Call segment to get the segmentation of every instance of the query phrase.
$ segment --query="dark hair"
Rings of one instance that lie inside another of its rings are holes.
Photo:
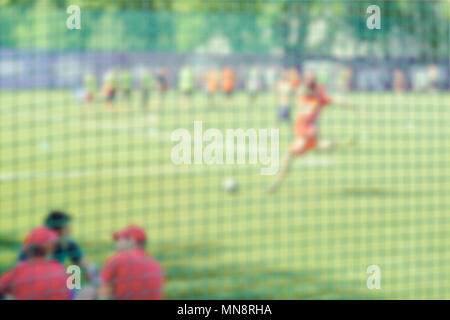
[[[136,242],[136,245],[141,248],[146,248],[147,244],[147,241],[142,241],[140,242]]]
[[[49,228],[55,231],[61,230],[64,227],[70,223],[71,219],[71,217],[66,213],[62,211],[58,210],[54,210],[49,213],[49,214],[45,220],[45,225]]]
[[[31,258],[34,257],[44,257],[46,256],[48,251],[45,247],[37,245],[31,245],[30,247],[26,249],[26,256]]]

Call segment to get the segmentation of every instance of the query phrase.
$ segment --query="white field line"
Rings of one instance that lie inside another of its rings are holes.
[[[193,164],[189,165],[173,165],[151,166],[107,168],[98,168],[59,170],[22,171],[12,172],[0,172],[0,181],[4,182],[30,180],[67,179],[99,176],[100,177],[136,177],[149,176],[168,175],[191,174],[203,174],[209,172],[223,172],[241,170],[248,170],[252,168],[259,171],[261,167],[260,164],[251,165],[247,164],[240,164],[208,165],[204,164],[200,165]],[[302,168],[328,168],[334,166],[334,162],[328,158],[318,157],[306,157],[299,160],[295,167]],[[251,174],[260,174],[256,172]]]
[[[230,165],[217,166],[197,165],[165,165],[160,167],[156,166],[142,167],[99,168],[97,169],[81,169],[59,170],[54,171],[50,170],[34,171],[4,172],[0,172],[0,181],[34,180],[47,179],[59,179],[102,176],[123,177],[144,176],[167,175],[174,175],[186,173],[193,173],[195,174],[204,173],[208,171],[223,171],[241,169],[249,169],[249,165],[230,166]]]
[[[63,123],[68,126],[96,130],[107,130],[125,132],[135,134],[144,135],[142,130],[151,130],[149,129],[159,130],[154,126],[155,120],[151,121],[143,122],[142,119],[139,119],[141,125],[137,126],[134,119],[129,122],[125,122],[121,121],[118,123],[106,123],[101,119],[96,119],[95,116],[90,119],[76,119],[64,116],[52,115],[54,116],[38,116],[37,119],[41,121],[33,121],[33,123],[39,122],[46,123]],[[161,132],[157,131],[157,136],[160,137],[162,136],[170,139],[171,132]],[[36,118],[33,118],[31,119],[36,120]]]

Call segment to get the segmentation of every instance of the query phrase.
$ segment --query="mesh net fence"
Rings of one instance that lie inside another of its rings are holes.
[[[79,264],[103,266],[119,249],[110,234],[134,222],[147,232],[147,254],[158,261],[165,273],[164,296],[169,299],[243,299],[450,298],[449,159],[450,116],[449,73],[449,1],[309,1],[231,0],[4,1],[0,2],[0,272],[17,267],[25,236],[31,229],[42,225],[51,210],[59,209],[71,215],[70,234],[59,235],[60,262],[65,265]],[[315,101],[316,94],[327,99],[326,104]],[[90,285],[96,281],[83,277],[83,284]]]

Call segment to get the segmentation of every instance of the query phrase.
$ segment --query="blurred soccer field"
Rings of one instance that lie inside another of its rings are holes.
[[[231,102],[223,102],[214,107],[209,106],[203,94],[193,96],[190,106],[180,107],[178,94],[170,93],[163,108],[154,97],[148,112],[141,109],[136,92],[131,105],[119,102],[120,110],[113,112],[105,111],[101,102],[86,107],[79,105],[69,91],[2,91],[0,113],[0,271],[14,264],[21,241],[28,229],[40,224],[49,209],[64,208],[74,216],[74,238],[81,242],[89,259],[101,264],[114,251],[110,233],[130,222],[141,223],[150,233],[150,252],[161,261],[168,275],[167,298],[450,298],[449,257],[450,162],[449,145],[450,94],[434,93],[395,93],[347,94],[344,98],[366,108],[366,116],[360,118],[339,104],[325,110],[320,123],[322,136],[330,139],[357,138],[355,147],[329,152],[313,152],[297,162],[286,184],[274,195],[268,195],[264,190],[274,177],[260,175],[259,166],[250,165],[200,166],[176,166],[171,161],[171,132],[179,127],[193,131],[193,120],[202,119],[204,128],[267,128],[275,125],[275,96],[263,93],[255,103],[250,104],[247,95],[238,93]],[[366,268],[370,265],[380,265],[382,272],[382,291],[368,291]],[[226,177],[234,177],[240,185],[239,193],[227,195],[221,187]],[[280,126],[281,156],[290,143],[290,127]]]

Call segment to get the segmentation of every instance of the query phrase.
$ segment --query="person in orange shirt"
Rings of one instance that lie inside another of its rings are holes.
[[[291,85],[292,92],[296,92],[299,88],[301,84],[301,80],[300,75],[296,68],[291,68],[289,71],[289,77]]]
[[[226,67],[222,72],[222,90],[228,98],[230,98],[235,88],[235,74],[234,70],[230,67]]]
[[[219,77],[218,72],[214,69],[212,69],[207,72],[205,77],[206,83],[206,90],[209,104],[213,106],[215,105],[215,96],[219,88]]]
[[[293,128],[294,134],[294,139],[290,146],[288,154],[283,162],[281,170],[275,182],[267,189],[271,193],[277,191],[281,184],[286,178],[292,162],[294,158],[299,157],[308,152],[316,149],[323,150],[328,150],[347,145],[354,145],[354,140],[350,139],[344,142],[337,141],[319,140],[318,135],[318,120],[320,115],[324,108],[334,102],[328,95],[326,91],[325,86],[317,82],[314,73],[306,73],[304,91],[298,98],[299,104],[297,118]]]

